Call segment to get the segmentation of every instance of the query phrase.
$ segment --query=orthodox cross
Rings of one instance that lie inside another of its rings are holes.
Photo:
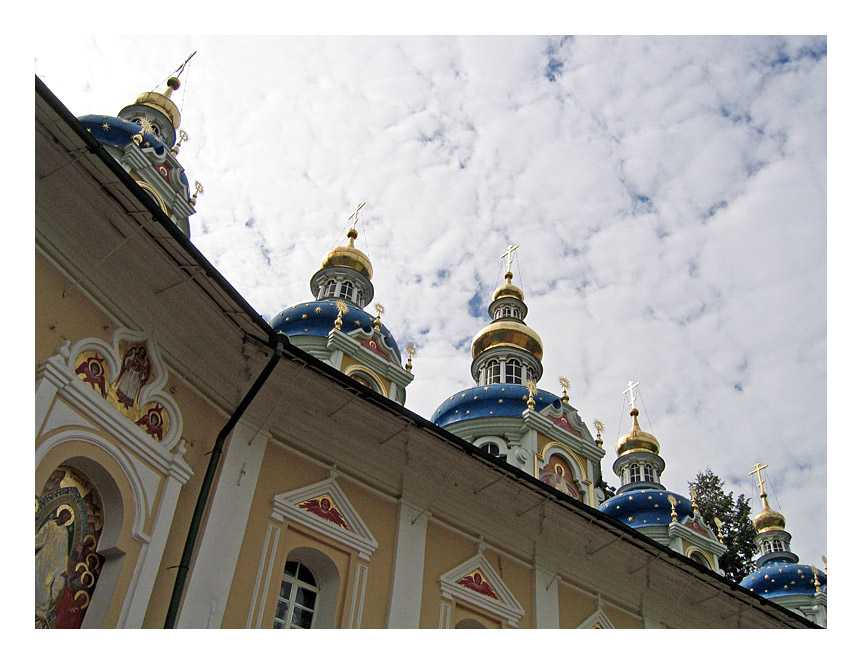
[[[358,214],[360,210],[365,204],[364,202],[358,204],[352,213],[348,218],[348,220],[352,220],[352,226],[355,230],[355,226],[359,218]]]
[[[623,391],[623,394],[629,393],[629,398],[631,409],[635,408],[636,401],[635,388],[639,387],[639,382],[636,382],[629,380],[627,389]]]
[[[755,465],[755,470],[750,472],[749,475],[757,474],[758,478],[758,484],[762,496],[764,494],[763,485],[764,485],[764,481],[761,475],[761,471],[768,467],[768,465],[761,466],[758,461]]]
[[[502,258],[506,258],[506,264],[507,272],[511,272],[512,256],[515,250],[519,248],[519,245],[513,245],[509,244],[507,251],[500,257]]]

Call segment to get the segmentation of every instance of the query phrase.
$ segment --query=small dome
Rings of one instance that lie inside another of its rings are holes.
[[[785,517],[780,513],[770,508],[765,495],[762,495],[763,505],[763,510],[755,516],[752,520],[755,529],[758,533],[773,530],[784,530],[786,525]]]
[[[461,421],[489,417],[520,417],[527,408],[528,390],[526,386],[514,384],[493,384],[484,386],[477,386],[463,390],[451,396],[438,407],[430,419],[435,425],[443,427]],[[558,409],[563,407],[559,397],[545,390],[538,389],[534,397],[536,411],[543,410],[546,406],[551,405]]]
[[[496,320],[481,330],[474,338],[472,344],[472,355],[474,359],[481,353],[491,348],[508,346],[522,349],[532,354],[540,363],[543,355],[543,348],[541,340],[538,334],[524,323],[516,320]]]
[[[524,302],[524,292],[519,288],[511,283],[511,273],[506,273],[507,283],[499,287],[493,294],[492,301],[507,297],[512,297]]]
[[[694,515],[693,509],[690,499],[666,490],[645,489],[619,493],[601,504],[598,509],[605,514],[614,518],[632,528],[639,528],[658,525],[666,526],[673,521],[672,506],[669,496],[673,497],[676,502],[675,509],[678,522]]]
[[[629,414],[633,417],[633,422],[631,430],[626,434],[619,438],[616,447],[616,453],[618,457],[637,451],[643,451],[652,453],[658,455],[660,450],[660,446],[656,438],[652,435],[641,430],[638,423],[637,418],[639,411],[634,407]]]
[[[815,595],[819,591],[815,582],[815,574],[820,587],[820,592],[824,592],[827,582],[827,577],[825,573],[811,566],[792,563],[788,558],[774,558],[747,576],[740,582],[741,586],[767,599],[780,596],[793,595]]]
[[[352,229],[348,232],[348,245],[336,248],[329,252],[329,253],[323,261],[320,269],[324,269],[328,267],[345,267],[353,269],[360,273],[369,280],[372,280],[373,272],[371,262],[369,258],[361,251],[354,247],[354,240],[357,236],[356,230]]]
[[[298,336],[309,336],[328,337],[338,315],[338,309],[335,301],[315,301],[295,305],[281,312],[270,321],[272,328],[291,337]],[[348,310],[343,316],[342,331],[348,333],[361,327],[368,334],[374,327],[375,317],[352,304],[346,303]],[[400,364],[401,355],[396,341],[386,326],[381,323],[380,330],[384,337],[386,345],[394,351]]]

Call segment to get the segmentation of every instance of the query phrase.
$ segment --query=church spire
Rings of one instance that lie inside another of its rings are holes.
[[[506,260],[505,283],[496,289],[488,309],[492,322],[481,330],[473,339],[471,372],[477,385],[507,383],[525,385],[530,381],[538,382],[543,372],[542,362],[543,350],[541,339],[537,333],[524,323],[528,311],[523,291],[512,283],[513,275],[511,271],[512,258],[519,245],[510,245],[500,258]]]
[[[613,466],[613,472],[619,476],[621,484],[619,493],[640,489],[662,489],[666,488],[660,483],[660,477],[665,467],[665,462],[659,454],[660,446],[655,436],[642,430],[638,421],[639,410],[636,408],[639,382],[630,380],[624,394],[628,394],[628,398],[632,423],[630,431],[619,438],[616,447],[617,458]]]

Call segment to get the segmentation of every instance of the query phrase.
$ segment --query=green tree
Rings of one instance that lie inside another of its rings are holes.
[[[754,569],[754,559],[757,549],[754,540],[756,534],[751,519],[751,509],[748,498],[741,494],[734,501],[733,492],[726,493],[723,488],[725,482],[708,468],[704,471],[699,471],[694,481],[689,483],[689,488],[694,491],[700,513],[708,525],[716,531],[715,518],[721,520],[721,539],[728,549],[719,559],[721,568],[728,578],[738,583]]]

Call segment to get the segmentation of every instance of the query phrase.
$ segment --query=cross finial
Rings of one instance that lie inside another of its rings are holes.
[[[757,474],[758,478],[758,485],[760,489],[761,496],[765,495],[764,488],[763,490],[764,481],[760,472],[765,469],[769,466],[767,465],[762,465],[762,467],[758,461],[755,465],[755,470],[750,472],[749,475]]]
[[[519,248],[519,245],[512,245],[510,244],[505,252],[501,256],[501,258],[506,258],[506,265],[507,273],[511,273],[512,257],[515,250]]]
[[[352,220],[352,226],[354,230],[359,218],[358,214],[361,209],[365,204],[365,201],[356,205],[356,207],[352,213],[348,218],[348,220]]]
[[[635,382],[631,380],[629,380],[627,389],[623,391],[623,394],[629,393],[630,406],[633,411],[635,409],[637,396],[635,393],[635,388],[639,387],[639,382]]]
[[[408,355],[408,360],[405,367],[408,372],[412,372],[412,366],[413,358],[416,354],[416,347],[412,344],[408,343],[406,346],[406,351]]]

